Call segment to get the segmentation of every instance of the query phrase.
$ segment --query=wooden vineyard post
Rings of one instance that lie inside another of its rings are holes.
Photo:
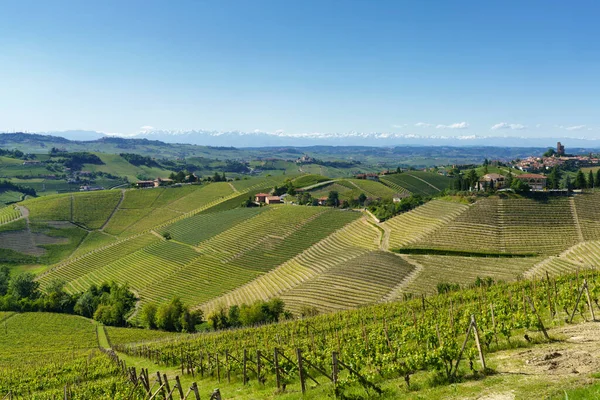
[[[496,344],[496,347],[498,347],[498,343],[497,330],[496,326],[494,308],[493,303],[490,303],[490,307],[492,320],[493,327],[495,340]]]
[[[256,352],[256,356],[257,362],[256,360],[257,368],[257,379],[259,382],[260,383],[264,384],[261,377],[261,352],[262,351],[258,350]]]
[[[542,320],[536,309],[534,304],[531,298],[527,296],[527,299],[530,305],[532,311],[536,316],[541,329],[545,337],[550,342],[550,338],[545,328]]]
[[[214,389],[214,390],[210,398],[210,400],[222,400],[221,394],[219,389]]]
[[[166,398],[166,396],[163,383],[162,384],[162,379],[160,374],[161,373],[157,371],[157,380],[159,385],[161,389],[160,390],[165,398]]]
[[[183,350],[183,346],[181,349],[181,373],[183,377],[184,374],[184,361]]]
[[[204,374],[203,357],[203,352],[201,352],[200,355],[200,368],[201,378],[204,378]]]
[[[486,367],[485,360],[480,342],[477,325],[475,319],[474,315],[471,315],[471,322],[473,327],[473,331],[475,338],[477,348],[479,353],[480,361],[482,365],[484,372],[487,368]]]
[[[168,382],[168,379],[166,374],[163,374],[164,382],[167,394],[167,398],[170,398],[171,396],[171,390],[170,386]]]
[[[302,358],[302,354],[301,350],[297,347],[296,351],[298,363],[298,369],[301,386],[302,393],[304,394],[306,390],[305,384]]]
[[[338,377],[338,353],[334,351],[333,353],[332,351],[332,381],[335,387],[337,385]]]
[[[220,367],[218,353],[216,353],[216,359],[217,375],[218,381],[220,384]]]
[[[177,387],[180,395],[180,399],[184,399],[184,395],[180,380],[178,376],[175,377]]]
[[[200,400],[200,398],[197,383],[195,382],[193,383],[191,388],[194,394],[195,398],[195,400]]]
[[[473,328],[473,321],[471,320],[468,327],[464,342],[463,343],[461,349],[457,358],[456,364],[454,368],[454,375],[456,375],[458,368],[459,362],[461,361],[462,355],[465,349],[470,335]]]
[[[246,385],[247,383],[247,349],[244,348],[243,355],[243,384]]]
[[[585,286],[582,286],[581,290],[579,291],[575,306],[569,320],[569,323],[572,323],[574,316],[581,298],[581,296],[584,290]]]
[[[282,388],[281,387],[281,382],[279,366],[278,357],[278,348],[275,348],[274,353],[274,366],[276,374],[276,384],[278,389]]]
[[[586,294],[588,305],[589,308],[592,316],[592,321],[595,321],[595,314],[593,309],[591,297],[589,293],[588,282],[587,284],[587,279],[584,279],[584,286]]]
[[[227,366],[227,380],[229,384],[230,382],[230,372],[231,370],[230,366],[229,353],[227,349],[225,352],[225,362]]]

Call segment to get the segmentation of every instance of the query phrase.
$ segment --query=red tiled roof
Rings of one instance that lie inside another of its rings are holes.
[[[258,193],[254,196],[257,197],[266,197],[271,195],[264,193],[263,193]]]

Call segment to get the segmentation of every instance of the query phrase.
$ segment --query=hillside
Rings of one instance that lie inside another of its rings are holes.
[[[0,258],[16,266],[37,265],[39,282],[44,286],[57,277],[64,281],[69,292],[80,292],[92,283],[109,280],[130,284],[143,302],[164,303],[177,294],[187,303],[208,313],[220,308],[278,296],[284,300],[289,310],[297,314],[307,306],[323,312],[398,299],[408,294],[435,293],[439,283],[468,284],[479,276],[509,281],[537,273],[563,273],[596,263],[600,258],[598,222],[599,193],[586,193],[568,197],[529,196],[491,196],[470,204],[445,198],[434,200],[379,224],[362,212],[285,204],[254,208],[240,208],[240,204],[252,194],[280,184],[282,176],[171,188],[165,187],[142,190],[120,190],[48,196],[21,202],[18,208],[8,207],[0,210]],[[309,176],[304,180],[324,192],[338,186],[355,196],[365,192],[373,195],[393,192],[389,187],[377,182],[349,179],[329,181]],[[142,276],[138,275],[141,268],[148,272]]]

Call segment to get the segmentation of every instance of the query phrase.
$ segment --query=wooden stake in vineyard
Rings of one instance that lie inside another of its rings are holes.
[[[476,321],[474,315],[471,315],[471,320],[467,330],[466,336],[462,346],[454,368],[454,372],[450,371],[451,375],[455,377],[458,370],[458,367],[470,336],[472,332],[473,333],[478,351],[481,364],[484,371],[487,369],[483,352],[481,345],[477,326]]]

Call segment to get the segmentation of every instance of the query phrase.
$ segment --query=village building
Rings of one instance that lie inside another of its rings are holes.
[[[547,178],[546,176],[538,174],[524,174],[520,175],[516,175],[515,178],[520,180],[527,184],[532,190],[537,191],[541,191],[546,188]]]
[[[375,173],[361,173],[363,174],[359,174],[355,175],[355,178],[358,179],[363,179],[375,181],[379,181],[379,175]]]
[[[491,173],[483,175],[479,181],[481,187],[485,186],[492,187],[495,189],[501,189],[505,187],[506,181],[505,177],[503,175],[495,173]]]
[[[140,181],[136,182],[136,186],[139,188],[151,188],[155,187],[155,182],[152,180],[143,180],[145,181]]]
[[[278,196],[267,196],[265,200],[265,203],[268,204],[278,204],[282,203],[281,198]]]
[[[255,202],[261,203],[265,203],[266,202],[266,198],[270,196],[270,194],[264,193],[259,193],[255,195]]]
[[[318,205],[323,206],[325,206],[327,202],[328,198],[329,197],[322,197],[317,199]]]
[[[557,147],[556,154],[559,156],[563,156],[565,153],[565,149],[564,145],[561,144],[561,142],[557,142]]]
[[[27,160],[23,162],[23,165],[37,165],[42,163],[38,160]]]
[[[406,193],[398,193],[394,194],[392,198],[394,203],[397,203],[401,201],[402,199],[410,196],[409,194],[405,192]]]

